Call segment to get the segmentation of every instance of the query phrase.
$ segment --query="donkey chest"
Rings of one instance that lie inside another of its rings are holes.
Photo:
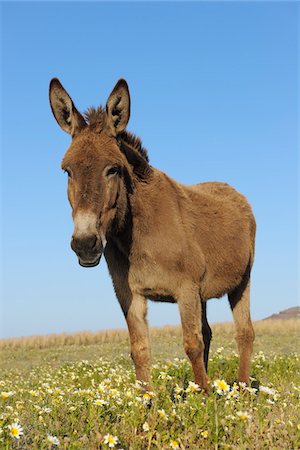
[[[153,301],[175,303],[178,289],[179,278],[181,278],[181,273],[180,268],[175,271],[153,262],[145,261],[138,264],[132,264],[129,271],[128,277],[129,285],[132,291],[140,294]]]

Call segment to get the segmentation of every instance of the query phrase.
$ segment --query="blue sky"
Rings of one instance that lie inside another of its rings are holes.
[[[151,163],[179,181],[188,184],[203,181],[226,181],[247,196],[253,208],[257,221],[256,259],[252,279],[252,317],[258,319],[297,304],[297,168],[298,122],[299,4],[293,2],[131,3],[74,3],[2,2],[2,178],[2,272],[1,337],[125,327],[125,322],[115,297],[104,259],[96,269],[82,269],[69,245],[73,227],[66,192],[66,177],[60,169],[60,162],[70,142],[69,136],[61,131],[52,116],[48,101],[48,87],[51,77],[58,76],[80,110],[105,102],[116,81],[122,76],[128,81],[132,103],[129,129],[141,137],[149,152]],[[149,304],[149,325],[158,325],[180,323],[176,305]],[[211,322],[232,320],[227,298],[209,301],[208,314]]]

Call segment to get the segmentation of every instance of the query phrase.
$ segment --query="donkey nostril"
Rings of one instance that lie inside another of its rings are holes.
[[[71,243],[72,244],[70,244],[73,251],[76,252],[77,249],[76,244],[76,239],[73,237],[72,236]]]
[[[97,236],[95,235],[89,235],[91,236],[79,237],[75,237],[73,236],[71,243],[71,247],[76,253],[83,252],[88,252],[95,249],[97,242]]]
[[[91,237],[89,242],[90,246],[90,249],[94,249],[96,246],[97,240],[97,236],[95,235]]]

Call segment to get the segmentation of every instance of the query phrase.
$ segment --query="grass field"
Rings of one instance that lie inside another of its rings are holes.
[[[203,396],[194,385],[190,365],[182,351],[180,327],[169,327],[152,330],[153,392],[145,393],[135,379],[129,352],[127,332],[120,330],[98,333],[80,333],[72,335],[56,335],[0,341],[1,356],[0,397],[0,449],[41,449],[174,449],[296,449],[300,448],[300,425],[299,421],[300,391],[300,321],[268,321],[255,323],[256,339],[252,365],[252,387],[238,387],[235,383],[238,362],[233,326],[229,324],[214,325],[209,368],[211,391],[208,396]]]

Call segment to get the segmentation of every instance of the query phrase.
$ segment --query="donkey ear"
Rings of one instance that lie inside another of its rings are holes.
[[[73,137],[78,134],[80,130],[86,126],[86,123],[82,115],[76,109],[72,100],[57,78],[53,78],[50,83],[49,94],[50,103],[53,114],[60,127],[69,134]]]
[[[115,86],[108,99],[106,104],[107,124],[109,130],[113,136],[116,136],[124,130],[129,120],[130,114],[130,98],[129,91],[127,83],[124,79],[120,79]]]

